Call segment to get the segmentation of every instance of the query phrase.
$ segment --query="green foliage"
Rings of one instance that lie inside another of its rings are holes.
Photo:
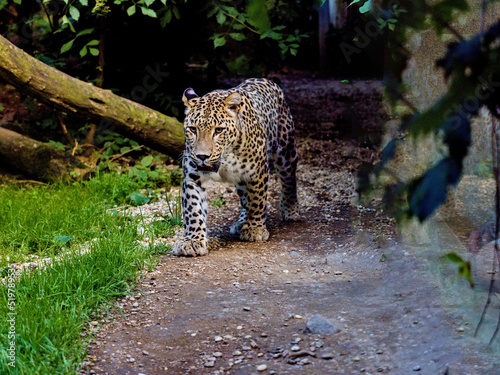
[[[226,204],[226,202],[222,196],[220,196],[218,197],[213,199],[210,203],[212,205],[219,208]]]
[[[455,186],[461,177],[464,159],[471,143],[471,118],[477,115],[481,107],[493,108],[500,103],[500,95],[497,89],[500,85],[500,21],[493,25],[487,30],[482,38],[478,35],[466,40],[457,34],[459,40],[449,45],[446,55],[436,63],[443,69],[445,78],[449,80],[448,91],[432,105],[422,112],[417,111],[405,97],[406,88],[402,84],[402,74],[409,58],[406,46],[409,30],[416,32],[432,27],[440,34],[446,29],[455,30],[451,28],[450,23],[458,13],[469,10],[466,2],[441,0],[429,4],[425,2],[399,1],[397,17],[397,27],[387,33],[387,50],[392,51],[387,56],[389,69],[385,76],[385,86],[387,95],[394,108],[407,107],[415,113],[402,119],[401,133],[407,133],[414,139],[432,134],[438,136],[447,149],[441,160],[432,166],[420,176],[408,182],[399,181],[385,186],[385,201],[388,206],[400,210],[397,214],[400,219],[416,217],[423,222],[445,201],[449,187]],[[387,144],[383,151],[380,163],[371,170],[365,171],[360,175],[360,190],[366,192],[371,188],[372,174],[376,177],[383,176],[386,171],[386,165],[396,154],[403,140],[398,137]],[[381,8],[376,14],[385,14],[389,17],[395,17],[395,9]],[[383,6],[391,2],[383,2]]]
[[[68,374],[78,372],[86,354],[86,349],[94,331],[89,322],[95,319],[96,310],[103,307],[107,308],[112,300],[130,293],[137,279],[138,272],[145,267],[151,269],[157,261],[150,256],[168,252],[170,248],[161,244],[145,248],[136,242],[141,238],[138,231],[139,220],[119,215],[112,207],[125,203],[129,195],[144,186],[129,179],[126,175],[110,174],[101,174],[90,180],[73,184],[37,185],[22,188],[10,185],[0,187],[0,245],[2,249],[0,268],[4,277],[12,274],[11,263],[27,261],[26,255],[34,252],[44,257],[58,253],[64,248],[64,255],[59,258],[53,258],[53,264],[43,269],[24,271],[17,276],[13,288],[6,282],[0,284],[0,366],[3,374]],[[173,226],[179,223],[179,217],[167,217],[160,223],[152,223],[152,235],[173,233]],[[8,349],[13,338],[9,337],[12,308],[15,313],[15,368],[9,367]],[[10,304],[9,294],[14,294],[14,304]],[[80,254],[81,247],[90,250],[85,254]],[[84,334],[90,330],[90,335]]]
[[[453,252],[448,252],[450,253],[445,254],[444,259],[445,259],[451,262],[458,264],[458,274],[461,278],[462,277],[468,281],[472,289],[474,286],[474,282],[473,284],[471,269],[471,265],[470,261],[466,261],[461,257],[457,254]]]

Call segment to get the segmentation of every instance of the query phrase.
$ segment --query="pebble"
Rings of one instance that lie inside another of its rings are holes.
[[[251,347],[249,346],[243,346],[242,349],[244,351],[250,351],[251,349]]]
[[[360,357],[355,357],[354,356],[353,361],[358,362],[361,360]]]
[[[239,350],[237,350],[232,353],[234,357],[235,356],[241,356],[242,354],[243,353]]]
[[[415,366],[414,368],[413,366],[413,371],[417,372],[421,370],[421,367],[419,366]]]
[[[215,362],[211,361],[207,361],[209,362],[205,362],[204,365],[206,367],[210,368],[215,366]]]
[[[314,314],[307,322],[304,332],[308,333],[321,334],[330,334],[339,332],[341,330],[337,326],[333,324],[330,320],[319,314]]]
[[[135,304],[134,302],[132,306],[134,307],[138,307],[139,305],[138,301],[137,303],[136,301]]]
[[[262,365],[258,365],[256,368],[257,371],[262,372],[267,370],[267,365],[265,364],[260,364]]]
[[[221,357],[224,355],[220,352],[214,352],[213,355],[215,357]]]
[[[321,356],[322,359],[329,360],[334,358],[334,354],[330,352],[326,352],[328,353],[323,353]]]
[[[268,334],[264,332],[263,332],[259,335],[262,337],[268,337]]]
[[[215,342],[219,342],[223,340],[224,339],[220,336],[216,336],[214,339]]]
[[[250,311],[252,309],[250,307],[246,306],[242,308],[244,309],[242,310],[246,311]]]
[[[300,350],[300,347],[297,345],[293,345],[295,346],[292,346],[290,350],[295,352]]]

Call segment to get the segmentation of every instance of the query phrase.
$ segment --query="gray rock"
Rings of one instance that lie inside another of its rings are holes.
[[[333,324],[330,320],[319,314],[314,314],[307,322],[306,327],[304,330],[305,333],[322,334],[331,334],[336,333],[341,330]]]

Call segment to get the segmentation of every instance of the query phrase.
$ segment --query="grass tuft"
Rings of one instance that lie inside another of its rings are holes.
[[[83,337],[92,315],[99,307],[106,306],[110,301],[128,294],[135,283],[139,271],[157,263],[152,254],[163,253],[164,249],[148,248],[137,244],[139,219],[129,219],[112,213],[109,209],[115,205],[124,203],[131,192],[142,188],[126,177],[115,174],[100,176],[84,183],[64,184],[28,188],[0,187],[0,201],[9,203],[0,206],[0,236],[1,262],[4,277],[13,273],[8,264],[17,259],[23,259],[27,254],[34,253],[44,256],[56,254],[66,247],[76,247],[85,242],[92,250],[84,255],[69,253],[57,260],[49,267],[21,273],[15,283],[10,283],[7,277],[0,285],[0,374],[65,374],[76,373],[85,357],[88,337]],[[12,360],[10,349],[12,342],[15,347],[14,367],[9,366]]]

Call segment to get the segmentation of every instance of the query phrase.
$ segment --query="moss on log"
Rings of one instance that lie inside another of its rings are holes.
[[[138,142],[163,153],[176,157],[182,152],[184,145],[184,134],[182,125],[177,119],[169,117],[147,107],[127,99],[117,96],[110,91],[98,88],[89,83],[83,82],[47,65],[27,54],[0,35],[0,77],[10,84],[52,107],[66,112],[97,119],[97,123],[121,133]]]

